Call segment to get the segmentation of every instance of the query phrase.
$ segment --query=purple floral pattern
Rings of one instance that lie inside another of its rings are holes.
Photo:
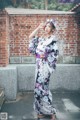
[[[35,82],[34,97],[35,98],[34,103],[34,109],[36,110],[37,114],[50,114],[48,115],[55,113],[55,109],[52,104],[52,95],[49,89],[49,85],[50,77],[52,73],[56,67],[56,63],[58,56],[59,53],[57,43],[55,36],[52,36],[46,39],[42,38],[40,38],[36,37],[31,40],[30,39],[29,48],[30,52],[36,56],[36,69]],[[44,58],[40,58],[40,55],[43,54],[46,56]]]

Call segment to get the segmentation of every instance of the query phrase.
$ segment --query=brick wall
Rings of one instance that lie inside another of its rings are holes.
[[[45,19],[50,18],[55,18],[56,20],[57,31],[56,33],[59,40],[58,43],[60,51],[60,55],[59,58],[58,63],[80,63],[80,47],[79,49],[80,41],[80,33],[79,35],[80,28],[77,22],[80,16],[76,16],[76,15],[72,13],[73,14],[69,13],[71,14],[35,14],[17,15],[10,15],[9,13],[9,27],[8,26],[8,21],[7,23],[8,17],[5,16],[4,19],[5,19],[5,23],[6,24],[2,25],[2,29],[4,26],[5,30],[5,34],[6,36],[4,39],[4,36],[0,37],[0,42],[2,45],[1,41],[2,41],[5,39],[5,46],[4,46],[4,44],[2,48],[4,52],[3,54],[0,50],[0,56],[2,56],[5,58],[6,58],[6,62],[3,63],[3,65],[9,64],[8,63],[8,59],[10,62],[11,63],[26,63],[30,62],[30,59],[33,59],[31,54],[29,53],[28,48],[29,39],[28,38],[29,34],[38,26],[41,21],[45,21]],[[5,49],[8,47],[7,42],[8,42],[9,39],[9,54],[7,49],[7,52]],[[42,31],[38,33],[39,35],[43,33],[43,31]],[[2,62],[3,60],[3,58],[1,57],[0,57]],[[0,66],[2,66],[2,64],[0,61]],[[8,40],[7,39],[7,34],[8,36]],[[0,16],[0,20],[1,22],[1,18]],[[1,28],[0,26],[0,30],[1,32]],[[7,29],[9,28],[9,31]],[[9,55],[9,60],[8,58]],[[2,37],[2,40],[1,39]],[[5,63],[7,64],[4,64]],[[6,46],[6,48],[5,47]]]
[[[8,24],[9,26],[8,21],[9,21],[8,18],[7,13],[4,11],[0,11],[0,66],[6,66],[9,62],[9,49],[8,51],[9,47],[9,40],[8,42],[9,38],[8,40],[9,31],[8,28],[9,28]]]
[[[78,14],[79,16],[76,17],[77,24],[78,26],[78,31],[77,29],[78,35],[77,46],[77,50],[78,56],[80,56],[80,13]]]

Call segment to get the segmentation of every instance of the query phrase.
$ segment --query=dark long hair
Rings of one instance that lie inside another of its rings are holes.
[[[51,27],[51,32],[53,32],[56,28],[53,22],[51,21],[49,21],[45,24],[47,25],[49,23]]]

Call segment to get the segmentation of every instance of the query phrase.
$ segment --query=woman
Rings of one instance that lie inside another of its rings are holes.
[[[56,67],[56,63],[58,55],[58,50],[56,38],[54,35],[56,29],[54,23],[54,21],[53,20],[49,20],[45,23],[42,23],[30,34],[29,39],[30,39],[29,44],[29,48],[30,52],[34,54],[36,58],[36,72],[35,81],[36,79],[35,84],[34,95],[34,99],[35,97],[34,106],[35,111],[36,109],[37,115],[39,119],[44,117],[45,115],[49,115],[51,116],[51,120],[55,120],[55,109],[52,105],[52,95],[49,89],[49,85],[50,77],[52,73]],[[44,36],[38,37],[38,36],[36,37],[37,32],[43,29],[44,31]]]

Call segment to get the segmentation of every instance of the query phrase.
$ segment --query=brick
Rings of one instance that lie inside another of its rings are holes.
[[[61,64],[61,60],[64,56],[64,55],[69,56],[73,56],[80,55],[80,51],[79,47],[80,45],[78,41],[80,40],[80,36],[79,33],[80,29],[76,22],[79,18],[80,16],[76,16],[71,14],[69,15],[66,14],[62,15],[55,14],[51,15],[47,14],[43,15],[44,14],[32,15],[16,15],[10,15],[8,16],[4,11],[4,14],[0,13],[0,45],[5,47],[2,48],[2,46],[0,49],[1,58],[6,58],[6,62],[2,64],[7,64],[9,60],[10,59],[8,57],[10,52],[10,57],[15,57],[24,56],[23,62],[24,61],[26,61],[26,56],[30,57],[30,54],[28,50],[28,45],[29,41],[28,37],[31,32],[39,25],[41,21],[45,21],[47,17],[48,18],[54,18],[56,19],[57,27],[57,33],[56,31],[57,36],[60,41],[64,41],[63,45],[63,57],[61,53],[61,55],[60,60],[59,60]],[[42,31],[37,34],[40,35],[45,31]],[[9,46],[9,54],[8,51],[7,46]],[[61,50],[61,45],[60,48]],[[1,63],[0,65],[1,67]],[[75,19],[76,17],[76,20]],[[8,44],[10,45],[7,45]]]
[[[0,56],[1,57],[0,62],[0,66],[6,66],[8,63],[8,58],[9,60],[8,55],[8,46],[7,48],[8,44],[8,30],[7,26],[8,28],[7,21],[8,23],[7,18],[6,11],[4,14],[4,11],[2,12],[0,12]],[[3,15],[1,15],[2,14],[3,12]]]

